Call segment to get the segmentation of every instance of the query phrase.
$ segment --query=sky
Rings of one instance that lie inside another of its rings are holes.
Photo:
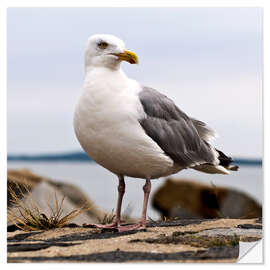
[[[8,8],[7,62],[8,80],[7,103],[8,150],[10,154],[21,154],[54,153],[81,150],[73,129],[73,114],[76,103],[81,93],[84,76],[84,50],[88,37],[98,33],[113,34],[124,40],[127,49],[135,52],[139,58],[139,65],[122,64],[123,69],[129,77],[137,80],[144,85],[152,87],[172,98],[177,105],[189,115],[208,123],[220,135],[213,144],[227,154],[236,157],[261,158],[263,149],[262,92],[262,8],[257,8]]]

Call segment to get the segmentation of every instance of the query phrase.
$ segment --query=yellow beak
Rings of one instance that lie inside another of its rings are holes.
[[[125,61],[129,62],[131,64],[138,64],[138,59],[137,55],[133,52],[126,50],[124,50],[124,53],[114,54],[117,56],[118,56],[119,59]]]

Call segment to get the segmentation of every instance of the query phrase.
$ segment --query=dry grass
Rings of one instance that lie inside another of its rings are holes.
[[[12,222],[15,226],[22,230],[26,231],[47,230],[57,228],[61,228],[67,224],[74,218],[81,214],[81,213],[89,210],[89,208],[82,207],[74,210],[67,214],[68,215],[63,216],[63,205],[65,197],[63,196],[61,200],[58,199],[55,191],[54,201],[55,207],[48,203],[48,206],[50,210],[50,216],[48,217],[44,214],[39,206],[31,197],[31,192],[27,186],[28,185],[22,185],[16,184],[16,193],[10,186],[8,189],[11,197],[12,209],[8,209],[8,222]],[[25,197],[29,198],[30,203],[27,206],[24,202]]]
[[[103,225],[114,223],[113,222],[116,216],[114,213],[114,209],[112,209],[111,213],[106,214],[108,213],[106,213],[103,217],[104,218],[98,218],[98,222]]]
[[[110,213],[105,213],[103,217],[101,218],[98,217],[98,223],[104,225],[113,223],[116,217],[116,213],[115,215],[114,210],[113,208]],[[133,222],[133,220],[130,220],[130,216],[133,209],[134,208],[130,205],[132,204],[128,204],[121,215],[121,222]]]

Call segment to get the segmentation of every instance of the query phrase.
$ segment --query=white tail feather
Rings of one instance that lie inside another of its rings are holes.
[[[203,172],[211,174],[224,174],[229,175],[230,173],[225,167],[218,165],[214,166],[216,165],[201,164],[203,165],[198,165],[191,168],[202,172]]]

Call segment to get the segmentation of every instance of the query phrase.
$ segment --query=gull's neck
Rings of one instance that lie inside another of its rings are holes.
[[[109,91],[116,92],[127,91],[125,90],[130,88],[129,87],[133,80],[129,79],[126,75],[121,68],[117,69],[112,69],[105,67],[93,67],[95,68],[88,69],[88,70],[85,75],[84,84],[84,89],[87,91],[100,91],[98,92]]]
[[[104,63],[98,64],[92,65],[94,64],[87,64],[86,62],[85,67],[85,72],[86,74],[90,72],[95,69],[107,69],[112,71],[116,71],[121,70],[120,66],[121,62],[120,61],[118,62],[107,62],[105,65]]]
[[[85,80],[94,79],[99,78],[97,77],[102,77],[106,79],[107,79],[112,76],[115,78],[118,77],[118,79],[128,79],[126,75],[120,67],[116,69],[112,69],[107,67],[89,67],[86,71],[85,76]]]

